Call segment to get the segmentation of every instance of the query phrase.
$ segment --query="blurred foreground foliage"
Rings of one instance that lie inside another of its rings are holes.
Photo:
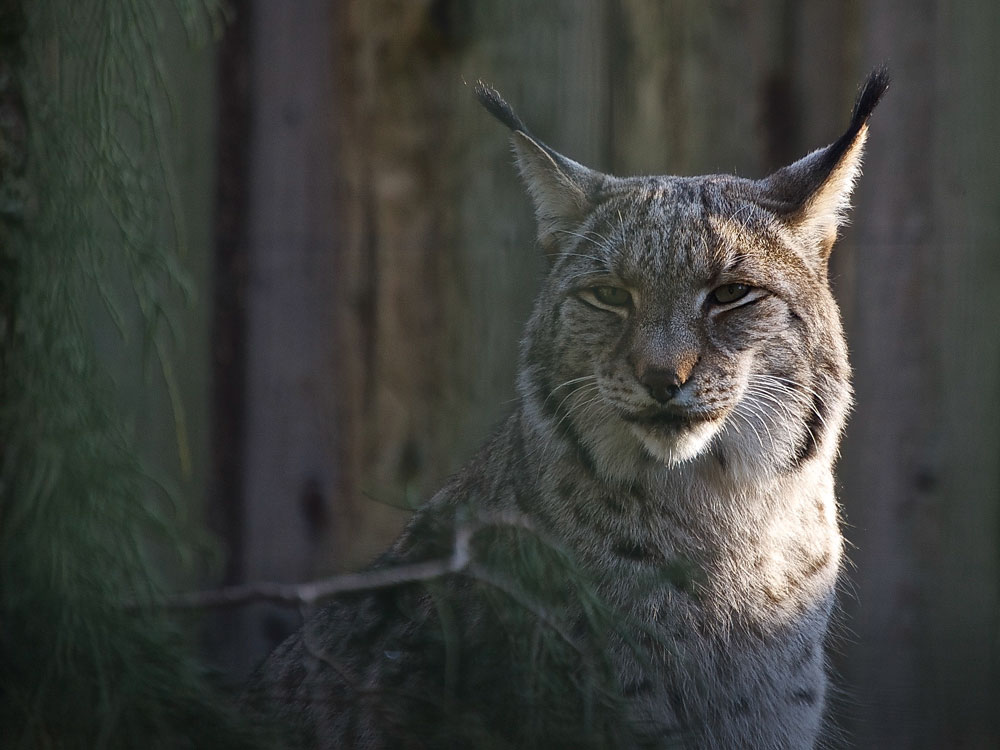
[[[213,0],[1,0],[0,7],[0,348],[0,740],[5,748],[251,747],[252,736],[200,668],[186,631],[149,604],[158,593],[158,566],[151,549],[190,557],[196,546],[180,502],[142,466],[115,395],[115,386],[95,350],[94,311],[104,307],[122,341],[141,342],[139,356],[156,364],[171,392],[171,312],[187,289],[178,261],[184,233],[176,207],[168,141],[169,95],[161,54],[163,24],[180,19],[192,43],[206,43],[224,20]]]

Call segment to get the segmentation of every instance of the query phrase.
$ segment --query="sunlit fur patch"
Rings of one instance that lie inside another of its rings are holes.
[[[796,267],[802,268],[801,259],[793,262],[791,248],[795,248],[795,237],[793,231],[777,222],[759,207],[747,203],[728,216],[707,216],[708,225],[716,241],[709,246],[713,256],[713,262],[718,267],[727,267],[738,262],[760,272],[776,270],[774,265],[777,261],[784,271],[794,271]]]
[[[704,451],[720,428],[721,421],[706,421],[691,424],[671,431],[670,435],[664,435],[663,431],[653,429],[641,424],[630,424],[630,430],[640,441],[651,457],[671,467],[694,458]]]
[[[716,215],[707,217],[708,224],[718,240],[717,244],[710,246],[715,262],[719,264],[725,264],[729,259],[730,254],[738,252],[744,253],[760,244],[757,240],[757,229],[754,224],[759,223],[758,214],[762,213],[762,209],[751,204],[745,204],[742,208],[735,210],[731,215],[725,216]]]

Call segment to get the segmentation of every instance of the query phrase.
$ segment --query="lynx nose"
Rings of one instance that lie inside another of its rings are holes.
[[[640,377],[640,381],[654,399],[663,404],[668,402],[677,396],[684,381],[674,369],[654,368],[647,368]]]

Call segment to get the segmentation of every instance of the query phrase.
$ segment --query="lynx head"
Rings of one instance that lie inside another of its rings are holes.
[[[603,476],[625,478],[641,468],[707,460],[735,473],[781,472],[815,459],[832,460],[850,401],[849,368],[838,312],[827,280],[827,262],[859,171],[869,116],[889,84],[886,72],[873,72],[858,96],[847,131],[835,142],[759,181],[730,176],[616,178],[579,165],[535,139],[496,91],[480,83],[476,93],[486,108],[512,130],[516,160],[535,207],[539,240],[549,259],[549,273],[527,329],[519,388],[525,401],[577,444]]]

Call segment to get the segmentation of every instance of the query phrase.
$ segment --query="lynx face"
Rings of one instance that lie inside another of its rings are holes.
[[[549,254],[551,271],[529,326],[522,358],[522,395],[572,433],[604,476],[628,479],[650,462],[670,466],[694,460],[715,461],[723,471],[755,477],[796,467],[818,456],[831,459],[850,403],[849,369],[838,312],[827,284],[827,261],[859,170],[869,116],[889,83],[883,71],[874,73],[859,96],[847,131],[834,143],[759,181],[728,176],[617,178],[588,169],[535,140],[496,92],[482,85],[477,91],[483,104],[514,131],[513,143],[519,167],[535,206],[541,244]]]
[[[561,353],[550,378],[565,416],[595,453],[598,463],[610,468],[626,443],[637,442],[652,459],[671,465],[711,452],[716,459],[757,469],[790,461],[805,442],[813,401],[813,354],[819,342],[810,340],[810,332],[837,319],[825,280],[794,247],[794,239],[767,211],[746,198],[747,187],[738,180],[658,179],[616,181],[594,214],[574,234],[564,235],[551,273],[555,351]],[[847,361],[836,362],[843,375],[846,396]]]

